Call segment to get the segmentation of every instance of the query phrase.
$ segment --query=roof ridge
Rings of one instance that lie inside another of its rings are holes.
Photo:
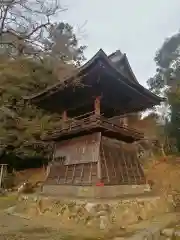
[[[120,53],[122,55],[125,53],[122,53],[120,49],[118,49],[107,56],[109,57],[107,58],[111,58],[112,56],[118,54],[116,53]]]

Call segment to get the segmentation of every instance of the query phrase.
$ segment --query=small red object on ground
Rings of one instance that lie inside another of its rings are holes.
[[[96,183],[96,186],[104,186],[104,183],[98,182],[100,183]]]

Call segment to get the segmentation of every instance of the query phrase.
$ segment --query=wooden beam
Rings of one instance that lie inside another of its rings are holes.
[[[122,149],[119,150],[119,148],[114,149],[114,153],[113,151],[115,161],[116,161],[117,172],[121,173],[117,175],[117,179],[119,182],[117,183],[121,184],[125,182],[123,170],[121,160],[121,153]]]
[[[97,156],[98,154],[97,169],[97,178],[100,183],[102,179],[102,173],[101,168],[102,170],[101,157],[100,151],[101,143],[101,133],[99,133],[98,140],[97,148],[98,152]]]
[[[67,178],[69,168],[68,170],[68,168],[69,166],[67,164],[65,174],[64,183],[67,183]]]
[[[82,184],[82,181],[84,173],[84,163],[80,166],[82,166],[81,170],[80,181]]]
[[[67,111],[63,111],[62,116],[62,125],[64,129],[66,126],[66,122],[68,119],[67,115]]]
[[[97,175],[98,181],[100,181],[101,183],[102,178],[101,165],[101,158],[100,155],[97,163]]]
[[[89,178],[89,183],[93,182],[92,181],[92,166],[93,168],[92,163],[91,161],[90,165]]]
[[[76,166],[76,165],[75,163],[73,167],[72,180],[72,184],[73,184],[75,176]]]
[[[7,170],[7,164],[1,164],[0,167],[1,168],[0,173],[0,188],[2,188],[2,184],[4,179],[5,174],[6,176]]]
[[[132,160],[133,162],[133,158],[132,154],[129,154],[129,159],[130,161],[129,162],[131,167],[131,171],[133,176],[132,176],[134,179],[134,184],[137,184],[137,181],[135,173],[136,173],[135,168],[136,170],[136,165],[134,168],[133,164]],[[133,152],[133,154],[134,154],[134,153]]]
[[[95,115],[100,115],[101,113],[100,104],[101,100],[100,102],[100,96],[98,96],[97,98],[96,96],[94,103],[94,107]]]
[[[63,123],[64,121],[65,123],[68,119],[67,115],[67,111],[63,111],[62,116]]]
[[[103,144],[101,144],[101,149],[104,162],[107,176],[108,182],[109,184],[110,180],[109,173],[107,163],[105,154]]]
[[[1,167],[0,176],[0,189],[2,187],[2,183],[3,175],[4,165],[2,163]]]
[[[125,115],[124,117],[120,117],[119,121],[121,126],[128,126],[128,119]]]
[[[131,180],[129,176],[128,168],[127,164],[126,160],[127,162],[127,157],[128,153],[124,151],[123,147],[123,145],[121,149],[122,149],[121,155],[121,159],[123,160],[125,166],[125,170],[127,175],[127,180],[129,184],[131,184]],[[125,156],[126,153],[126,158]]]

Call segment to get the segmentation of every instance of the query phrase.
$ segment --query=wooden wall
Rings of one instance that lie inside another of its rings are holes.
[[[83,158],[81,150],[79,153],[79,160],[78,157],[78,153],[74,154],[74,159],[72,152],[75,151],[72,143],[72,149],[68,147],[69,151],[65,148],[62,152],[64,154],[60,155],[59,149],[50,169],[50,172],[46,184],[75,185],[95,185],[100,182],[104,183],[106,185],[122,185],[145,184],[145,178],[136,153],[136,146],[133,144],[127,144],[120,141],[104,137],[98,138],[96,135],[96,141],[92,139],[92,134],[88,138],[86,135],[86,139],[92,140],[89,143],[89,148],[86,141],[86,151],[83,152]],[[83,143],[79,140],[80,145],[78,145],[76,141],[76,147],[80,146],[77,148],[82,150]],[[68,162],[67,156],[71,157]],[[68,156],[64,155],[67,150],[67,155]],[[98,167],[101,167],[99,172]],[[101,175],[99,179],[99,174]],[[84,138],[80,138],[81,140]],[[71,154],[69,153],[71,150]]]
[[[128,144],[115,140],[108,138],[103,137],[101,143],[101,158],[102,174],[103,172],[102,178],[102,182],[109,185],[123,184],[127,185],[136,184],[144,184],[145,182],[145,177],[142,169],[139,162],[138,157],[136,153],[136,146],[133,144]]]
[[[95,185],[97,181],[97,163],[87,163],[83,164],[67,165],[69,166],[62,164],[57,163],[59,164],[53,164],[50,171],[46,184],[55,184],[55,185],[59,184],[64,185],[64,184],[73,185]]]
[[[97,163],[99,154],[99,149],[101,137],[101,133],[94,133],[87,135],[78,137],[68,140],[62,142],[58,144],[57,144],[54,157],[56,159],[63,156],[64,158],[64,164],[67,165],[91,163],[92,162]]]
[[[100,132],[92,134],[76,138],[57,144],[54,161],[52,165],[48,179],[48,183],[60,184],[87,185],[97,184],[97,164],[99,156],[100,136]]]

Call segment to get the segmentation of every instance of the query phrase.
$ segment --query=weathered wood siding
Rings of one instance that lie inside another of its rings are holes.
[[[100,137],[100,133],[95,133],[90,135],[80,137],[69,140],[57,145],[54,157],[54,160],[52,164],[49,176],[47,182],[49,184],[62,184],[83,185],[89,185],[97,183],[97,162],[99,158],[100,142],[101,138]]]
[[[145,183],[145,179],[144,174],[139,162],[137,152],[137,148],[136,144],[128,144],[114,139],[103,137],[98,133],[81,137],[67,141],[57,146],[55,154],[55,158],[50,169],[50,172],[46,184],[54,185],[58,184],[62,185],[66,184],[71,185],[95,185],[100,182],[104,183],[106,185],[137,185]],[[100,166],[100,174],[98,168]]]
[[[101,146],[101,164],[103,176],[102,177],[102,181],[106,184],[112,185],[112,184],[116,185],[117,184],[129,185],[136,184],[144,184],[145,182],[145,177],[137,155],[137,148],[135,144],[128,144],[123,142],[108,138],[104,137],[102,137]]]
[[[57,145],[55,153],[55,158],[61,157],[65,157],[65,161],[64,162],[65,165],[80,164],[94,162],[94,163],[98,161],[99,152],[100,138],[100,133],[95,133],[93,134],[72,139],[58,145]]]

